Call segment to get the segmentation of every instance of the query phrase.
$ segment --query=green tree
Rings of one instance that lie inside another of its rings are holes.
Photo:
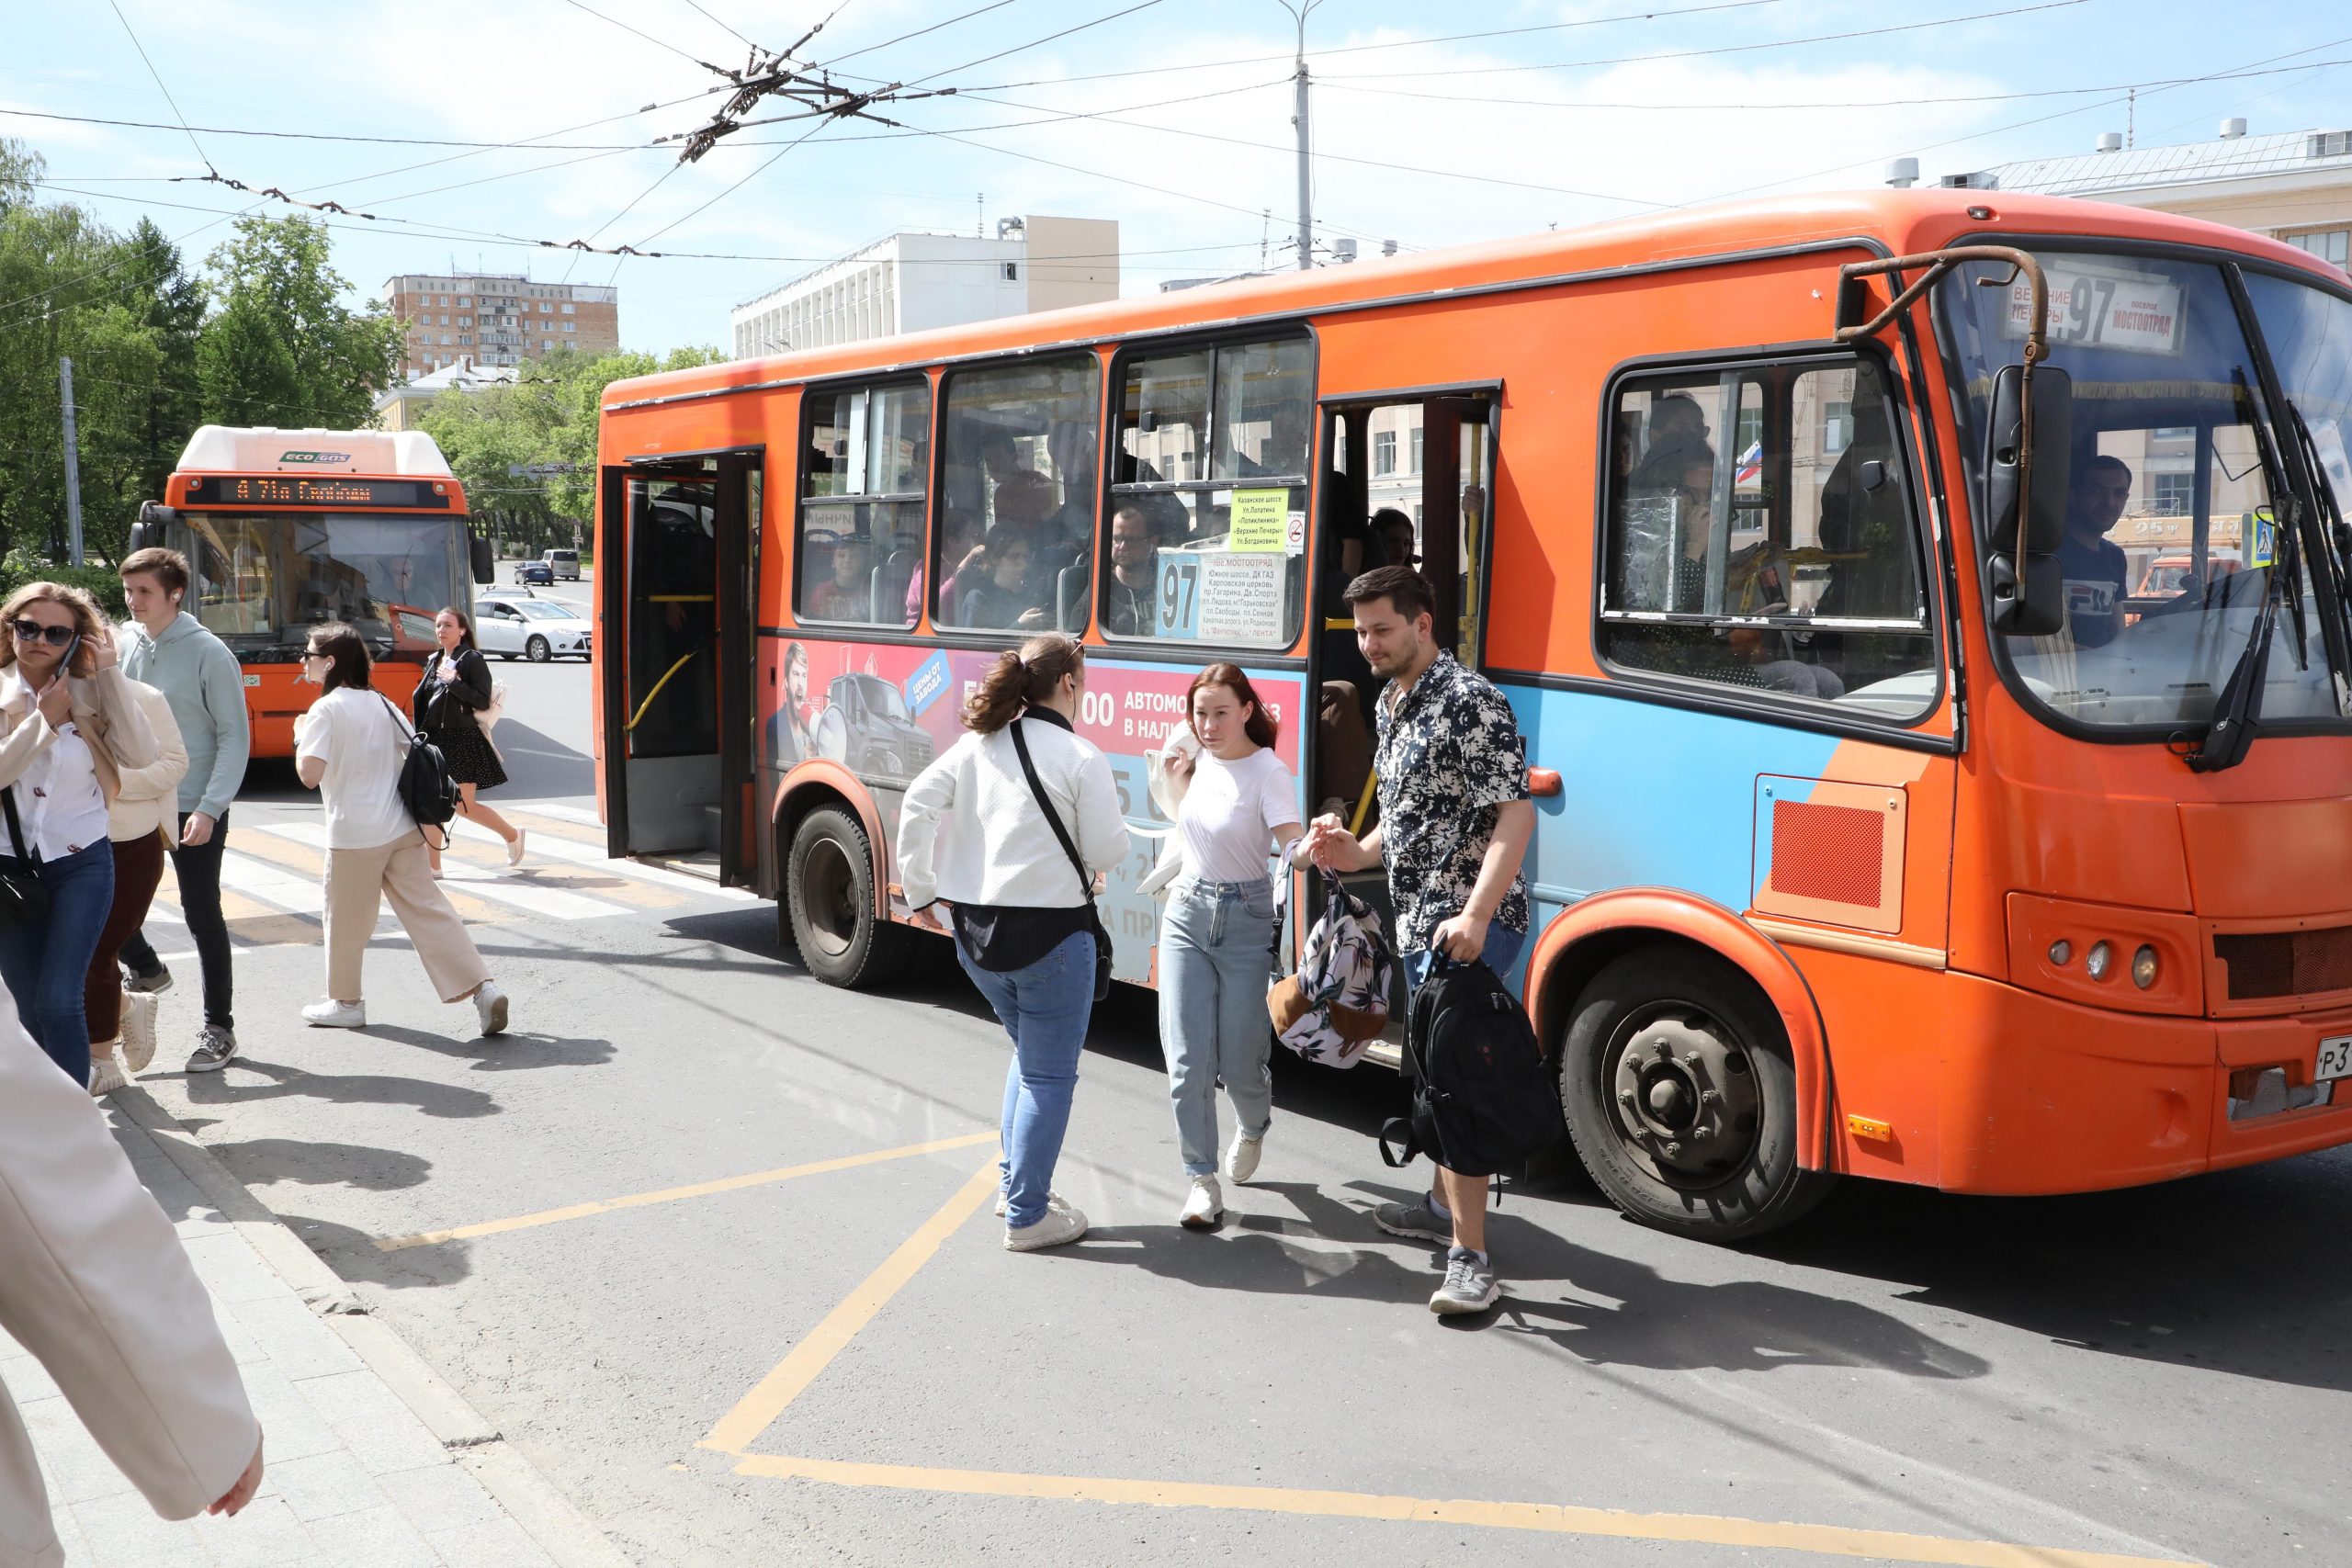
[[[342,302],[349,284],[332,267],[329,234],[323,223],[297,214],[279,218],[247,217],[237,220],[235,236],[209,257],[216,310],[203,326],[195,353],[203,412],[208,421],[231,425],[359,427],[371,423],[373,393],[390,383],[400,339],[399,324],[376,304],[356,312]]]

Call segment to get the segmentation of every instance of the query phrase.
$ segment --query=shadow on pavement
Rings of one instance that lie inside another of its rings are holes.
[[[427,1180],[434,1162],[404,1151],[345,1144],[282,1138],[256,1138],[240,1142],[209,1144],[208,1147],[249,1188],[284,1183],[315,1186],[341,1186],[373,1191],[397,1190],[419,1186]]]
[[[1957,1196],[1882,1183],[1847,1182],[1807,1221],[1755,1247],[1776,1260],[1911,1285],[1910,1301],[2003,1324],[2091,1351],[2335,1391],[2352,1389],[2352,1354],[2340,1342],[2339,1315],[2312,1307],[2352,1299],[2352,1255],[2331,1242],[2352,1201],[2352,1153],[2334,1151],[2257,1168],[2109,1193],[2022,1199]]]
[[[425,1115],[447,1118],[469,1118],[499,1114],[500,1107],[489,1093],[477,1089],[387,1075],[345,1075],[315,1073],[241,1055],[219,1072],[183,1076],[187,1099],[194,1105],[230,1107],[247,1102],[300,1096],[343,1103],[410,1105]],[[252,1082],[255,1073],[268,1081]]]
[[[498,1072],[604,1066],[614,1058],[616,1049],[611,1041],[602,1038],[565,1037],[512,1029],[498,1036],[458,1039],[398,1026],[374,1026],[366,1032],[369,1036],[410,1045],[447,1057],[469,1062],[477,1071]]]
[[[530,728],[512,707],[493,730],[493,741],[508,775],[507,783],[482,795],[481,799],[494,807],[509,796],[518,805],[531,798],[592,796],[596,789],[593,758]]]
[[[281,1220],[343,1280],[396,1290],[443,1287],[470,1276],[469,1247],[463,1241],[384,1252],[375,1247],[375,1237],[353,1227],[280,1210]]]

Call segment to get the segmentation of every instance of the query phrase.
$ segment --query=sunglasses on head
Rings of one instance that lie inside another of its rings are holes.
[[[76,629],[70,626],[46,626],[29,619],[17,619],[11,623],[11,629],[17,639],[25,641],[44,641],[51,647],[62,648],[68,645],[77,634]]]

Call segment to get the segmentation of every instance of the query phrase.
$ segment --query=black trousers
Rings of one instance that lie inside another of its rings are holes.
[[[222,811],[207,843],[192,847],[175,846],[170,850],[181,908],[200,961],[205,1023],[232,1030],[232,950],[220,900],[220,869],[231,813]],[[121,958],[136,974],[153,975],[164,967],[141,928],[122,944]],[[190,814],[183,813],[178,819],[183,829]]]

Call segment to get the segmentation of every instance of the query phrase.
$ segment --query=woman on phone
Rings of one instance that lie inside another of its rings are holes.
[[[0,922],[0,972],[37,1043],[78,1086],[88,1088],[91,1067],[84,983],[114,899],[114,850],[109,839],[109,807],[120,790],[120,769],[148,767],[159,758],[157,739],[119,671],[112,637],[98,606],[82,590],[37,581],[16,591],[0,613],[0,875],[34,902],[26,918]]]
[[[935,906],[949,904],[960,963],[1014,1040],[1001,1116],[1002,1175],[999,1204],[1008,1250],[1033,1251],[1078,1240],[1087,1218],[1051,1191],[1094,997],[1098,943],[1092,897],[1103,874],[1125,856],[1127,836],[1109,761],[1073,728],[1084,684],[1084,649],[1069,637],[1047,633],[1001,654],[963,709],[967,734],[911,783],[904,799],[898,842],[901,884],[917,925],[943,931]]]
[[[1164,750],[1163,778],[1178,798],[1176,823],[1185,869],[1170,886],[1161,922],[1158,965],[1160,1024],[1182,1156],[1191,1186],[1179,1217],[1185,1228],[1211,1229],[1224,1213],[1218,1178],[1216,1086],[1222,1079],[1236,1117],[1236,1134],[1223,1162],[1226,1177],[1238,1185],[1256,1173],[1272,1112],[1270,1055],[1272,1034],[1266,1005],[1278,913],[1269,859],[1287,854],[1303,831],[1295,781],[1275,754],[1276,725],[1239,667],[1217,662],[1200,671],[1188,692],[1189,728],[1201,746],[1197,756],[1183,748]]]
[[[391,703],[371,688],[371,661],[364,640],[347,625],[325,623],[309,628],[301,678],[324,688],[296,725],[296,766],[301,784],[322,791],[326,829],[324,929],[329,996],[300,1010],[311,1027],[365,1029],[362,959],[386,898],[443,1002],[474,1001],[482,1036],[497,1035],[508,1026],[509,1000],[489,974],[462,920],[434,882],[426,862],[426,836],[401,799],[398,784],[411,743],[411,727]]]
[[[493,684],[487,662],[476,647],[469,618],[455,607],[445,607],[435,615],[435,627],[439,649],[428,660],[413,694],[415,728],[439,749],[459,790],[459,814],[489,828],[507,844],[507,864],[518,864],[525,852],[524,832],[477,799],[477,790],[504,784],[508,775],[478,716],[493,703]],[[427,843],[432,875],[441,872],[441,846]]]

